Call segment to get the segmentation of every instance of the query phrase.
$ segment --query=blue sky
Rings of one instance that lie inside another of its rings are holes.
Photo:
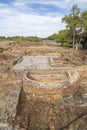
[[[71,7],[75,4],[77,4],[81,10],[82,11],[87,10],[87,0],[50,0],[0,0],[0,35],[9,36],[21,35],[22,36],[35,36],[46,37],[54,33],[57,33],[59,30],[64,29],[65,25],[61,22],[62,17],[70,12]]]

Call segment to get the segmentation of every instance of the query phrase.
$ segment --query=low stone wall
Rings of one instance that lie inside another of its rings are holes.
[[[67,77],[67,79],[62,79],[62,80],[57,82],[57,81],[52,83],[52,81],[49,83],[37,81],[36,80],[31,78],[32,73],[34,72],[35,75],[36,73],[37,72],[38,75],[39,73],[39,77],[41,76],[41,72],[44,72],[42,70],[40,73],[40,69],[38,72],[33,70],[29,78],[28,73],[28,72],[24,75],[23,82],[23,88],[26,93],[38,93],[39,90],[39,95],[44,94],[42,93],[47,94],[47,92],[49,96],[49,94],[53,94],[54,97],[57,93],[57,95],[60,94],[58,95],[62,94],[63,89],[66,89],[71,86],[76,82],[77,82],[80,76],[78,72],[74,70],[71,70],[65,71],[65,74],[63,69],[63,71],[61,71],[61,73],[66,75]],[[58,72],[58,70],[54,71],[54,72],[56,72],[55,76],[57,76]],[[46,70],[45,76],[47,76],[48,79],[48,75],[46,75],[47,72]],[[50,73],[52,73],[53,71],[53,70],[52,69]],[[33,77],[34,79],[34,74]]]

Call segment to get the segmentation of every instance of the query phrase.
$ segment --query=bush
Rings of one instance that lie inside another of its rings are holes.
[[[69,43],[66,42],[61,44],[63,45],[61,46],[65,47],[69,47]]]

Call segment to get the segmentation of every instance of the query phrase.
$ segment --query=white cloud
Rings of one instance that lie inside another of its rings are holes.
[[[52,5],[62,8],[66,9],[67,8],[68,9],[72,7],[72,5],[76,4],[80,7],[83,8],[87,8],[87,0],[15,0],[15,1],[20,3],[21,2],[25,4],[26,5],[31,3],[35,3],[47,5]]]
[[[36,12],[31,12],[31,11],[30,9],[30,13],[26,13],[26,10],[25,12],[21,11],[17,8],[10,7],[7,5],[3,5],[3,7],[0,3],[0,29],[1,35],[9,36],[18,35],[29,35],[29,36],[31,35],[45,37],[52,34],[57,32],[62,28],[63,28],[61,21],[62,16],[57,17],[53,17],[49,15],[50,16],[41,15],[37,14],[36,16]],[[19,3],[16,3],[16,6],[19,6]],[[21,5],[23,5],[22,3]]]
[[[16,2],[15,1],[14,6],[25,6],[25,3],[23,2]]]
[[[4,29],[3,30],[2,35],[36,35],[44,37],[56,32],[62,28],[61,19],[61,18],[56,17],[56,18],[44,16],[39,16],[26,14],[20,13],[9,17],[5,17],[5,18],[1,20],[0,28]],[[58,22],[59,20],[59,25],[57,24]]]

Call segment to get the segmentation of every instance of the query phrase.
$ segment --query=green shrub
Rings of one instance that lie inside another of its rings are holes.
[[[66,43],[62,43],[63,48],[64,47],[68,47],[69,45],[69,43],[65,42]]]

